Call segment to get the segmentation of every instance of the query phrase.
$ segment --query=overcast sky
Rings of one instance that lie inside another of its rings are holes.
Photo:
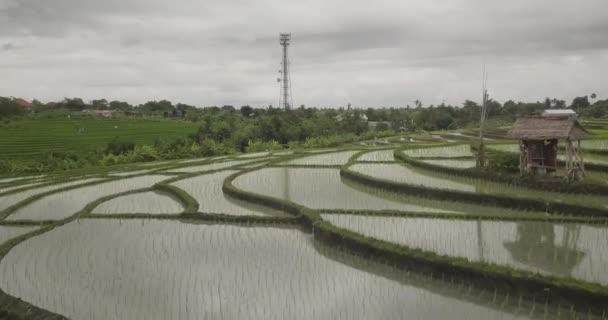
[[[0,0],[0,96],[13,96],[50,101],[70,97],[118,99],[134,103],[163,99],[198,105],[277,105],[279,97],[278,73],[281,56],[279,32],[292,32],[290,51],[294,105],[343,106],[349,102],[358,107],[404,106],[419,98],[425,105],[442,103],[460,104],[466,99],[481,100],[481,64],[485,60],[489,74],[488,86],[491,96],[502,102],[508,99],[534,101],[550,96],[570,101],[574,96],[595,93],[602,99],[608,98],[608,3],[604,0],[396,0],[392,1],[322,0],[290,1],[265,0]]]

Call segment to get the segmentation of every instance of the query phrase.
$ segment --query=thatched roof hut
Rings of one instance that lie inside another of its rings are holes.
[[[512,129],[508,132],[507,137],[522,140],[541,140],[562,139],[579,140],[588,138],[589,134],[576,120],[558,117],[541,116],[527,117],[519,118],[514,125]]]
[[[544,116],[532,116],[520,118],[517,120],[512,129],[508,132],[507,137],[520,140],[520,169],[521,173],[547,174],[558,174],[558,169],[557,164],[558,140],[565,140],[566,157],[565,174],[574,179],[584,175],[584,166],[582,156],[580,153],[580,140],[588,138],[589,134],[578,122],[575,118],[568,116],[548,114]],[[576,141],[576,146],[572,143]]]

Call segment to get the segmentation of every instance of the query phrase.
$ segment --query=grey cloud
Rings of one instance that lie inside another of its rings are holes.
[[[508,2],[473,0],[377,0],[372,4],[341,0],[332,1],[316,0],[289,3],[272,0],[177,1],[153,0],[0,0],[0,41],[3,56],[0,60],[0,72],[9,76],[0,78],[0,88],[12,95],[49,100],[78,95],[88,99],[103,97],[138,102],[165,97],[196,104],[275,104],[278,93],[276,79],[280,58],[278,32],[289,31],[294,35],[290,49],[295,104],[336,105],[348,100],[357,105],[404,105],[418,98],[429,103],[449,102],[456,103],[477,97],[480,63],[486,58],[497,97],[538,100],[552,94],[565,99],[591,91],[607,97],[608,93],[601,85],[608,58],[607,23],[608,8],[602,0],[512,0]]]

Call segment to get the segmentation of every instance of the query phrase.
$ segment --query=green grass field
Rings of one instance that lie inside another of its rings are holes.
[[[105,148],[108,142],[116,137],[135,143],[136,145],[151,144],[158,138],[166,138],[185,137],[198,129],[198,124],[179,120],[122,118],[110,119],[95,117],[80,117],[66,118],[42,118],[18,120],[0,124],[0,159],[37,159],[52,151],[72,152],[81,155],[98,148]]]

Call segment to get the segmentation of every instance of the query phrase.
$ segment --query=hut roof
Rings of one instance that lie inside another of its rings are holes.
[[[536,140],[559,139],[569,138],[575,140],[587,138],[589,135],[587,131],[574,119],[547,117],[532,117],[527,117],[519,118],[514,125],[508,132],[507,137],[525,140]]]

